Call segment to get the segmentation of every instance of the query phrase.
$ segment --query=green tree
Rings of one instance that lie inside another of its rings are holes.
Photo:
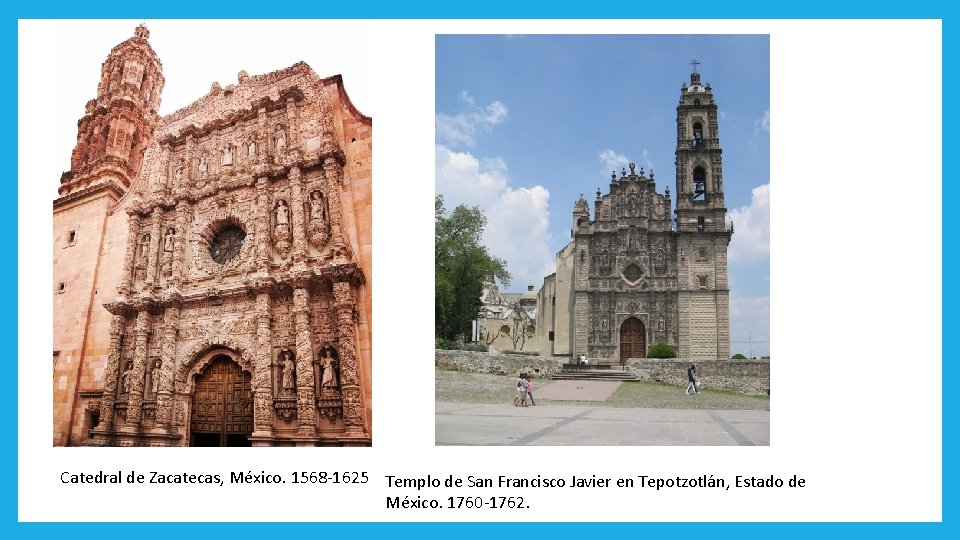
[[[738,353],[734,355],[733,354],[732,359],[739,360],[746,360],[747,358],[745,355]]]
[[[510,275],[503,260],[491,256],[480,241],[486,220],[479,208],[459,205],[448,215],[443,206],[442,195],[437,195],[435,201],[435,336],[452,340],[469,334],[471,321],[476,320],[481,301],[484,281],[493,278],[499,279],[503,285],[509,284]]]

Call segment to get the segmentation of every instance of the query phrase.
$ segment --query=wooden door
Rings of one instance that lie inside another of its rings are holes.
[[[253,419],[252,394],[250,386],[250,374],[242,371],[239,365],[226,356],[219,356],[196,378],[191,417],[191,446],[249,446],[248,436],[252,433]]]
[[[630,358],[644,358],[646,354],[645,328],[642,321],[636,318],[631,317],[624,321],[620,330],[620,362],[622,366],[625,366]]]

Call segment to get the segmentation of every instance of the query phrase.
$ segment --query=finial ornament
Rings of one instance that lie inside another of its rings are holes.
[[[701,64],[701,62],[698,62],[695,57],[694,57],[693,61],[689,63],[693,66],[693,73],[697,73],[697,65]]]
[[[145,24],[142,23],[135,28],[134,36],[139,38],[148,39],[150,33]]]

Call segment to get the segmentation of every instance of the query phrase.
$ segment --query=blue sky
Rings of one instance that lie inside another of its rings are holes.
[[[729,252],[732,352],[769,354],[769,125],[770,121],[769,38],[765,35],[615,35],[593,36],[532,35],[441,35],[436,37],[436,141],[437,193],[443,194],[448,209],[460,203],[481,206],[489,220],[484,240],[493,254],[506,259],[513,279],[507,290],[522,291],[529,283],[539,289],[543,277],[554,270],[554,254],[570,241],[571,210],[581,192],[592,202],[598,187],[606,194],[611,171],[632,162],[654,172],[659,193],[667,186],[675,193],[676,107],[683,82],[688,82],[694,56],[704,83],[711,83],[718,106],[728,218],[736,228]]]

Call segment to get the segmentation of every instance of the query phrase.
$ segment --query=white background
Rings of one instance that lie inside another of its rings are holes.
[[[115,449],[51,447],[51,208],[61,172],[67,169],[84,101],[95,97],[100,65],[111,47],[130,37],[138,21],[84,22],[20,22],[19,41],[19,352],[19,516],[21,520],[179,520],[383,521],[424,520],[622,521],[941,520],[941,23],[937,21],[359,21],[204,23],[147,22],[167,80],[161,113],[166,114],[205,94],[214,79],[227,86],[243,68],[253,76],[306,60],[321,77],[343,73],[346,90],[359,111],[374,118],[373,449]],[[772,376],[771,445],[767,447],[434,447],[432,280],[434,129],[434,33],[769,33],[771,37],[771,324]],[[673,476],[799,475],[808,481],[805,489],[709,490],[580,489],[420,491],[387,488],[384,476],[424,477],[428,475],[598,477]],[[365,486],[84,486],[60,484],[60,472],[118,471],[228,474],[232,471],[367,471],[372,481]],[[447,497],[453,495],[524,496],[532,510],[387,511],[386,496]],[[83,96],[76,105],[64,97],[76,87]]]

